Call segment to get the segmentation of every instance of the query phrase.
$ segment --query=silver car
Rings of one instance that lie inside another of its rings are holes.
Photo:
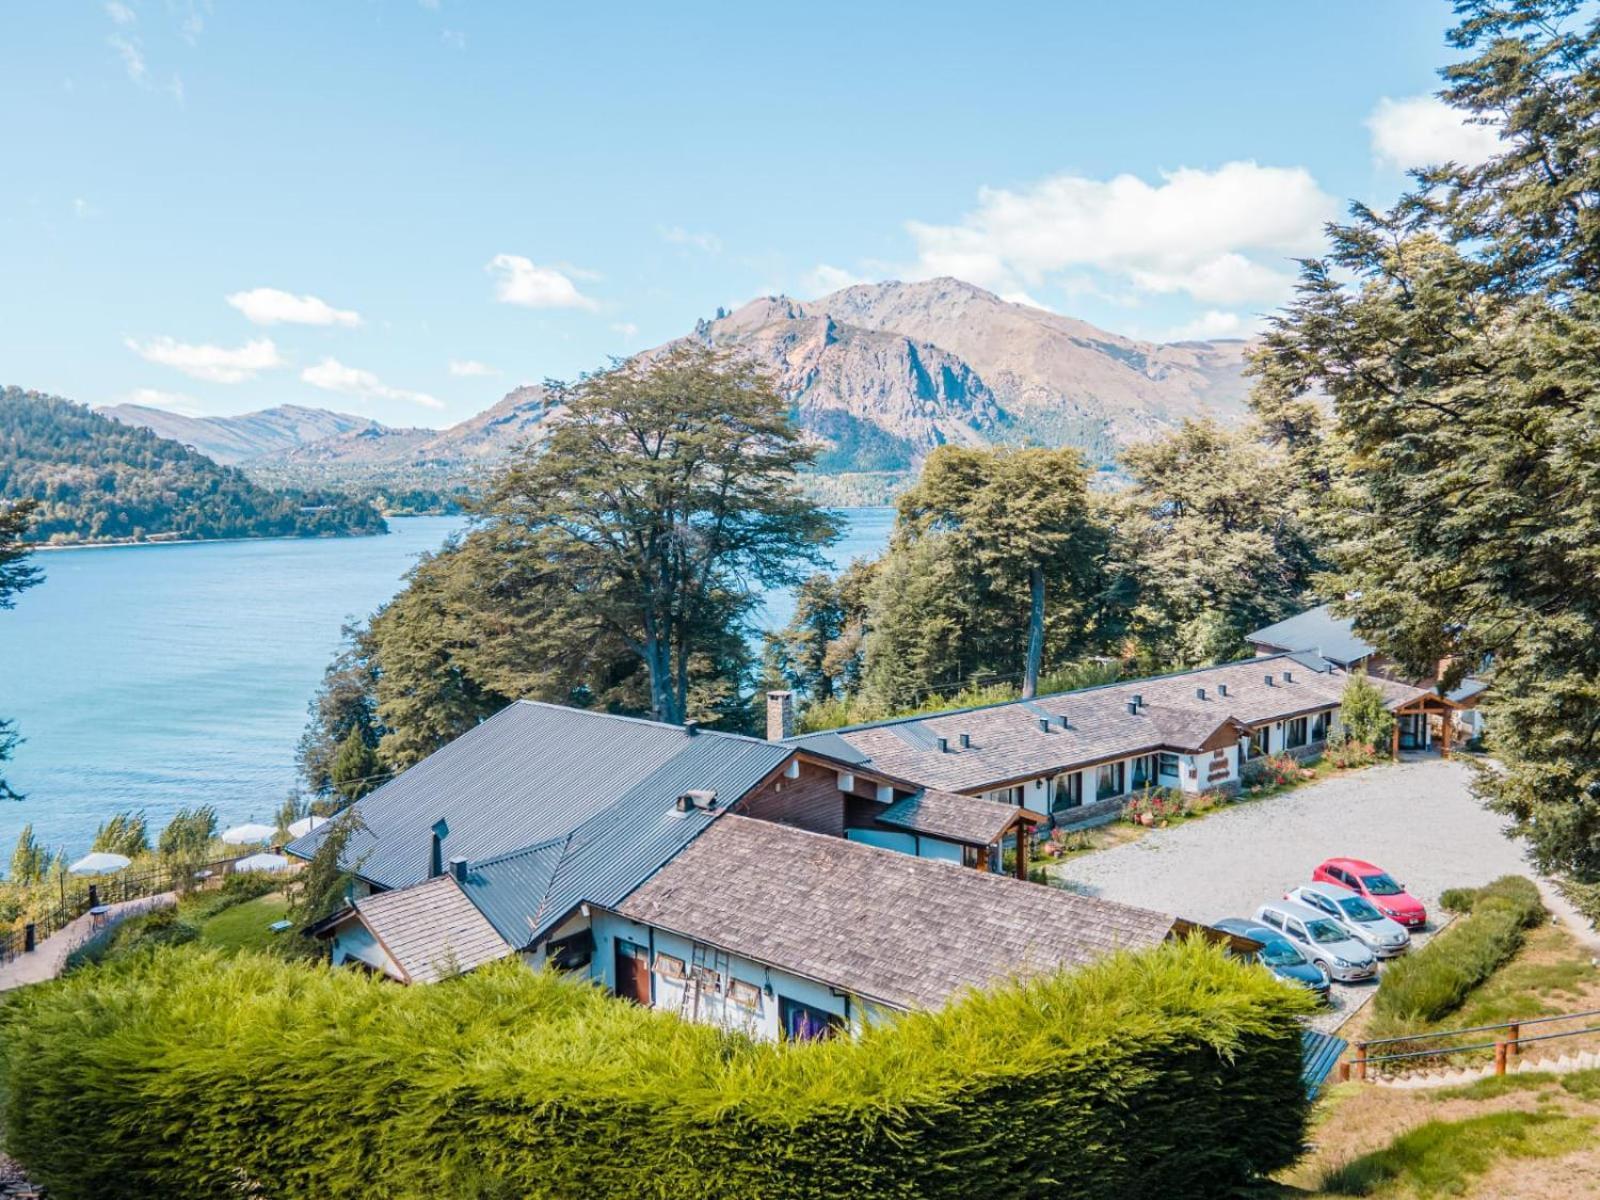
[[[1377,973],[1377,959],[1342,921],[1291,899],[1263,904],[1255,913],[1255,920],[1281,932],[1310,959],[1323,967],[1334,980],[1348,982],[1369,979]]]
[[[1284,899],[1299,902],[1337,918],[1380,959],[1392,958],[1406,952],[1410,946],[1410,935],[1403,925],[1385,916],[1367,899],[1351,890],[1334,884],[1313,882],[1294,889]]]

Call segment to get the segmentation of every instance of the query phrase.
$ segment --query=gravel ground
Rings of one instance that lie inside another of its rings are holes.
[[[1308,880],[1314,867],[1330,856],[1349,856],[1372,861],[1390,872],[1428,907],[1431,922],[1444,915],[1437,907],[1438,894],[1452,886],[1477,886],[1508,873],[1532,874],[1521,847],[1502,835],[1502,818],[1485,810],[1468,792],[1471,769],[1457,761],[1428,758],[1365,769],[1311,784],[1284,795],[1230,807],[1201,820],[1152,832],[1136,842],[1073,858],[1057,873],[1083,893],[1150,908],[1202,922],[1253,915],[1258,905]],[[1371,983],[1335,986],[1333,1009],[1312,1023],[1325,1031],[1338,1027],[1370,997],[1376,985]],[[1427,939],[1414,933],[1414,947]]]

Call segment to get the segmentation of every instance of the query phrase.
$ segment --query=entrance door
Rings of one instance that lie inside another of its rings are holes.
[[[615,991],[617,995],[648,1007],[651,1003],[651,979],[648,948],[618,938],[615,943]]]

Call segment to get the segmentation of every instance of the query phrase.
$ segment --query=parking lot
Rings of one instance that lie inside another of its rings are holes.
[[[1458,762],[1430,758],[1371,768],[1320,781],[1280,796],[1232,806],[1200,820],[1153,831],[1138,841],[1069,860],[1058,872],[1075,890],[1204,922],[1253,915],[1258,905],[1310,880],[1311,871],[1326,858],[1343,855],[1367,860],[1385,868],[1429,909],[1430,923],[1438,916],[1437,898],[1447,887],[1480,885],[1506,873],[1531,873],[1521,847],[1502,835],[1503,818],[1486,811],[1469,793],[1470,768]],[[1326,1028],[1336,1025],[1370,995],[1376,983],[1334,986],[1334,1012],[1316,1023]],[[1426,939],[1413,935],[1414,947]]]

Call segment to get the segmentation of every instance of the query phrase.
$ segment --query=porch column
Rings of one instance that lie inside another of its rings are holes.
[[[1392,741],[1391,756],[1393,760],[1398,760],[1400,749],[1400,734],[1399,723],[1400,717],[1397,713],[1392,732]]]
[[[1023,824],[1019,823],[1017,830],[1017,850],[1015,860],[1016,878],[1025,881],[1029,878],[1028,866],[1029,848],[1031,841],[1031,831]]]
[[[1447,707],[1443,712],[1442,724],[1441,757],[1449,760],[1451,753],[1451,746],[1453,735],[1453,711]]]
[[[989,869],[990,847],[984,846],[978,848],[977,854],[976,869],[980,871],[987,872]]]

